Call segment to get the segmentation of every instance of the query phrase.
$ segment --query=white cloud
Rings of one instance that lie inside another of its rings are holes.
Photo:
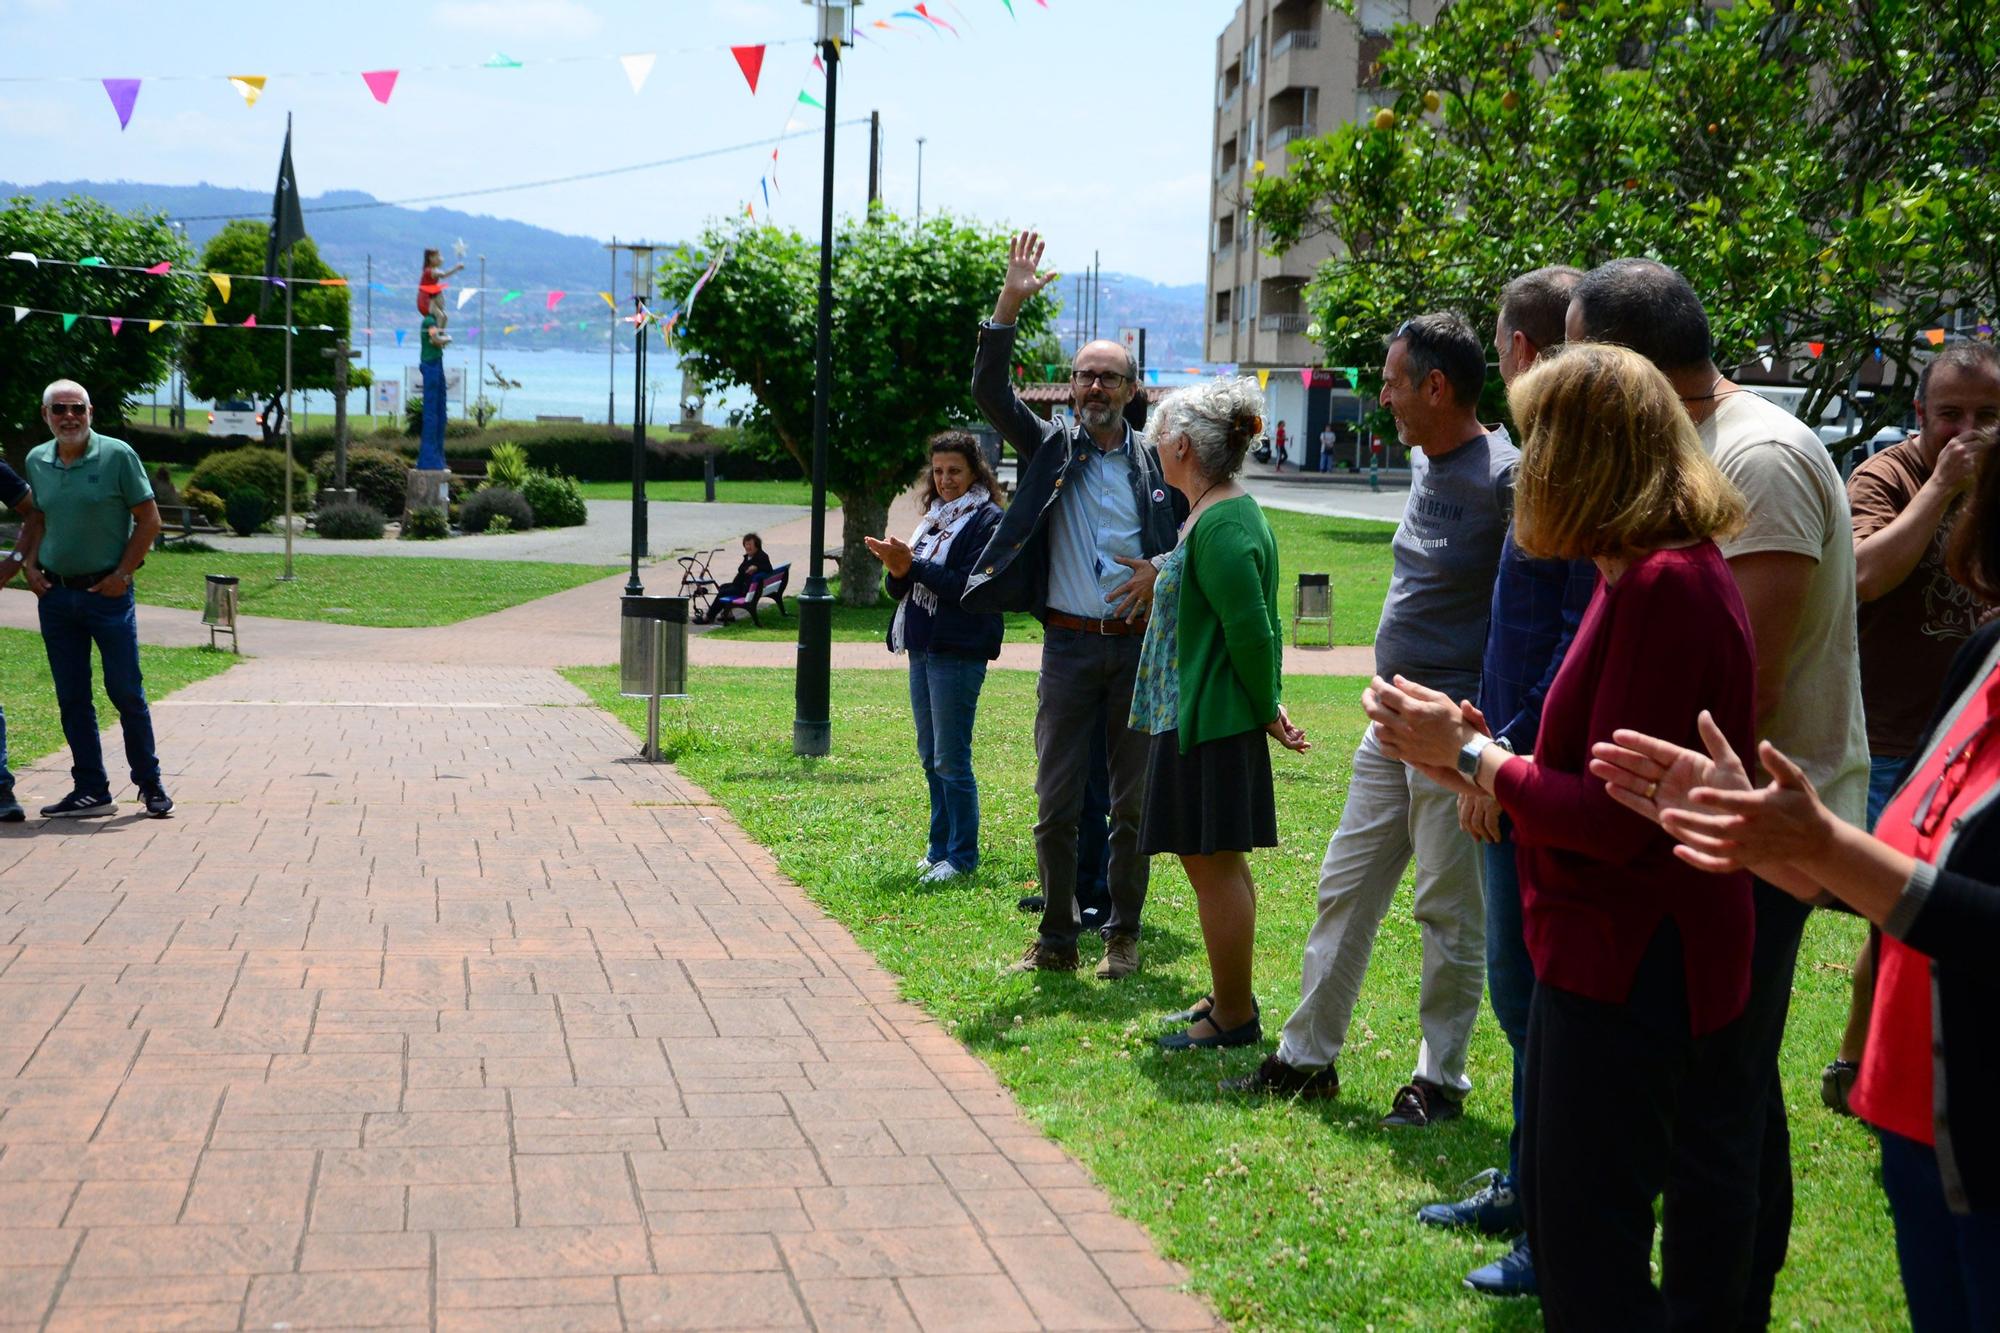
[[[440,27],[471,31],[498,38],[589,37],[599,32],[604,24],[598,14],[573,0],[454,0],[439,6],[433,14],[433,22]]]

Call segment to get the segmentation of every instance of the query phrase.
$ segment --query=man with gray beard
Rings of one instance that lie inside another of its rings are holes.
[[[1149,879],[1138,838],[1150,738],[1126,727],[1155,575],[1154,558],[1171,550],[1187,506],[1179,492],[1166,484],[1154,449],[1132,430],[1122,414],[1140,388],[1135,360],[1120,343],[1097,340],[1080,348],[1071,378],[1076,426],[1037,417],[1013,391],[1011,376],[1016,320],[1022,307],[1060,275],[1037,272],[1044,244],[1031,232],[1011,240],[1006,275],[992,318],[981,325],[972,383],[975,402],[1020,458],[1013,502],[968,579],[960,604],[970,612],[1028,610],[1046,626],[1035,727],[1037,757],[1035,846],[1044,903],[1039,932],[1012,970],[1073,970],[1078,966],[1077,827],[1089,765],[1088,727],[1103,725],[1110,780],[1110,910],[1098,979],[1115,980],[1137,970],[1139,919]]]

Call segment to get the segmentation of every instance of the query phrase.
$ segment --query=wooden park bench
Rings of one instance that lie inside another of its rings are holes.
[[[447,458],[447,467],[454,478],[469,481],[484,480],[488,471],[488,463],[486,459]]]
[[[781,615],[789,617],[782,599],[788,585],[790,568],[788,563],[774,567],[769,573],[752,579],[743,594],[717,597],[714,604],[713,617],[717,623],[728,624],[737,610],[747,610],[756,626],[762,627],[757,607],[759,600],[770,600],[776,604]]]
[[[162,549],[177,542],[191,541],[200,536],[220,534],[222,530],[209,522],[201,511],[185,503],[172,481],[168,469],[163,466],[157,470],[152,479],[155,502],[161,519],[161,529],[154,539],[154,549]]]

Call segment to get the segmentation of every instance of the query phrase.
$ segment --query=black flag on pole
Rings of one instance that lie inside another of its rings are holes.
[[[264,294],[267,299],[272,280],[277,278],[280,259],[293,244],[307,237],[294,173],[291,149],[291,121],[288,113],[287,127],[273,202],[273,212],[267,245]]]

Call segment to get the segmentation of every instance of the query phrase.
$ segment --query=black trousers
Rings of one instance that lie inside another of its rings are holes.
[[[1546,1326],[1554,1330],[1718,1329],[1734,1325],[1748,1279],[1757,1205],[1754,1146],[1763,1108],[1727,1081],[1737,1026],[1698,1040],[1690,1034],[1680,934],[1671,921],[1662,925],[1646,951],[1625,1004],[1607,1004],[1542,984],[1534,992],[1527,1037],[1520,1182]],[[1662,1284],[1656,1289],[1650,1272],[1655,1205],[1672,1179],[1682,1188],[1667,1198],[1663,1219]]]

